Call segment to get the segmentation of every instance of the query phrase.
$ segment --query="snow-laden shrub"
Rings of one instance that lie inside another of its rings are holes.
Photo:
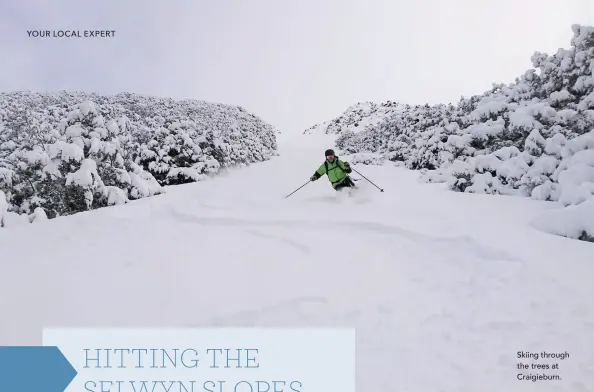
[[[558,202],[566,206],[575,206],[592,199],[594,191],[594,26],[572,25],[573,36],[570,49],[561,49],[552,56],[537,52],[531,57],[534,68],[527,71],[510,84],[496,84],[483,94],[461,99],[456,105],[391,105],[398,109],[387,112],[364,112],[368,125],[362,130],[355,132],[352,125],[353,118],[357,118],[351,109],[331,122],[307,130],[338,134],[337,147],[351,154],[364,153],[399,162],[410,169],[423,171],[422,180],[428,182],[445,182],[452,190],[473,193],[516,195]]]
[[[347,160],[350,164],[357,165],[355,164],[374,165],[381,165],[385,162],[385,158],[376,154],[368,153],[358,153],[356,154],[348,155],[340,158]]]
[[[163,193],[165,186],[203,180],[227,167],[248,165],[252,163],[267,160],[276,153],[276,134],[274,128],[240,107],[195,101],[180,101],[130,94],[103,96],[95,94],[61,92],[57,94],[42,94],[26,92],[0,93],[0,189],[6,201],[5,226],[22,222],[12,214],[21,214],[31,222],[118,204]]]
[[[5,217],[8,211],[8,202],[7,202],[5,193],[1,190],[0,191],[0,227],[4,227],[5,225]]]
[[[40,222],[48,220],[47,214],[45,212],[41,207],[36,207],[31,217],[30,222],[35,223]]]
[[[570,238],[594,242],[594,198],[590,198],[589,200],[577,205],[567,207],[561,209],[548,211],[532,221],[531,225],[536,228],[545,232]]]
[[[380,104],[372,102],[360,102],[348,108],[338,117],[330,121],[320,124],[315,125],[305,130],[303,134],[312,134],[320,131],[327,134],[337,134],[346,131],[357,132],[364,131],[369,126],[374,125],[384,117],[401,110],[404,106],[392,101],[388,101]]]

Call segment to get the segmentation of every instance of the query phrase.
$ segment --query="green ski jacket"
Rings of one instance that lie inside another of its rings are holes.
[[[326,160],[317,170],[312,177],[312,179],[318,179],[326,174],[333,188],[342,183],[348,176],[347,174],[352,172],[352,170],[347,162],[341,161],[337,156],[331,161]]]

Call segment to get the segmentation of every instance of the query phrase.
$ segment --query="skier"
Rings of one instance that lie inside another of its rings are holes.
[[[347,188],[356,188],[356,186],[352,180],[348,175],[352,170],[348,162],[344,162],[337,157],[332,149],[329,149],[325,151],[326,160],[324,162],[311,177],[309,181],[316,181],[325,174],[326,174],[333,188],[337,191]]]

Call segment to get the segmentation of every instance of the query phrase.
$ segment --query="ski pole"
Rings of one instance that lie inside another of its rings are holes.
[[[352,168],[353,172],[354,171],[362,177],[373,185],[377,188],[382,192],[384,192],[384,190],[380,188],[375,184],[359,172],[356,169]]]
[[[311,182],[311,180],[309,181],[308,182],[304,184],[300,187],[285,197],[286,198],[287,198],[301,189]]]

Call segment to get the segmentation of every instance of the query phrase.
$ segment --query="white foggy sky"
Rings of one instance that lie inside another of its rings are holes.
[[[492,82],[510,82],[531,66],[530,57],[536,50],[552,54],[560,47],[569,48],[572,23],[594,24],[593,0],[219,0],[215,1],[189,0],[142,1],[122,0],[83,1],[77,0],[2,0],[0,6],[0,91],[28,90],[37,91],[82,90],[110,94],[130,92],[183,99],[189,98],[240,105],[286,132],[303,130],[313,124],[331,119],[356,102],[390,100],[413,104],[457,101],[461,95],[481,93],[490,88]],[[27,30],[94,29],[116,30],[116,38],[90,39],[35,39],[27,37]]]

